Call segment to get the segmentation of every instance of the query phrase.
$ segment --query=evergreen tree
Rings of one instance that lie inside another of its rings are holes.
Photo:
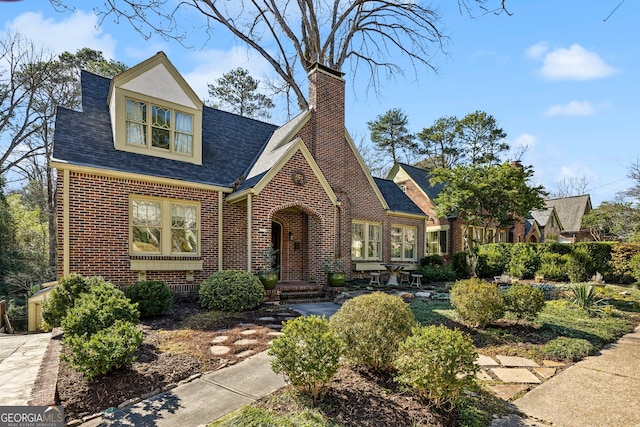
[[[260,118],[267,119],[271,117],[269,110],[274,107],[273,102],[265,95],[257,92],[260,81],[253,78],[246,69],[238,68],[225,74],[220,78],[216,80],[216,85],[208,84],[209,95],[220,103],[212,102],[211,104],[226,111],[232,112],[243,116],[257,119]]]

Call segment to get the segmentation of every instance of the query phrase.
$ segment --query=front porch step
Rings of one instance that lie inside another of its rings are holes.
[[[326,286],[309,283],[293,282],[295,283],[279,283],[275,289],[280,292],[280,301],[295,302],[327,301],[327,293],[325,287]]]

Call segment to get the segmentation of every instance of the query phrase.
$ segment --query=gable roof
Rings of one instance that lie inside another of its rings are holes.
[[[422,211],[398,186],[394,181],[378,178],[373,178],[376,184],[383,196],[389,207],[389,210],[396,213],[404,213],[414,215],[426,216]]]
[[[538,223],[539,227],[544,227],[548,224],[549,220],[552,216],[555,217],[559,227],[562,231],[563,226],[561,221],[554,206],[548,206],[543,209],[534,209],[530,211],[531,217]]]
[[[397,163],[397,166],[405,171],[410,178],[432,202],[436,199],[444,187],[446,183],[438,183],[433,186],[430,182],[431,176],[427,170],[419,168],[403,163]]]
[[[202,140],[202,166],[174,160],[115,150],[113,140],[111,122],[107,101],[111,80],[83,71],[81,75],[82,95],[82,112],[61,108],[57,111],[52,164],[59,163],[91,167],[120,172],[175,179],[188,182],[229,187],[239,177],[244,174],[277,128],[277,126],[208,107],[203,107]]]
[[[577,232],[582,228],[581,223],[583,215],[589,212],[592,208],[589,194],[584,195],[552,199],[547,199],[545,203],[547,207],[554,207],[557,213],[563,227],[563,231],[570,232]]]

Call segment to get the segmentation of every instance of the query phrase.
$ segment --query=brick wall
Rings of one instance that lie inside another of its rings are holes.
[[[71,232],[69,253],[70,271],[89,276],[98,274],[117,285],[125,285],[133,283],[138,280],[138,272],[130,270],[130,260],[203,260],[203,271],[194,271],[194,283],[199,283],[218,269],[218,192],[192,189],[163,184],[146,183],[130,180],[71,172],[69,187],[70,228]],[[200,226],[201,240],[201,252],[199,257],[147,256],[135,256],[129,254],[129,195],[150,196],[200,202],[201,210]],[[163,280],[172,285],[188,285],[185,271],[147,271],[147,280]],[[58,276],[62,275],[63,267],[62,209],[63,177],[59,176],[58,183]]]

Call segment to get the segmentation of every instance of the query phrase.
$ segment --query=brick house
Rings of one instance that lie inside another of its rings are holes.
[[[446,217],[437,217],[435,200],[444,187],[444,182],[433,185],[430,182],[431,177],[428,171],[408,164],[396,163],[389,173],[388,178],[396,183],[422,211],[428,217],[425,228],[426,242],[426,253],[441,255],[448,259],[454,253],[464,250],[464,237],[466,232],[471,245],[484,241],[485,228],[472,226],[467,223],[462,215],[457,214]],[[510,227],[499,227],[490,223],[486,231],[489,235],[486,241],[493,242],[520,242],[525,241],[525,222],[518,222]]]
[[[310,108],[280,127],[206,107],[162,52],[111,79],[82,72],[82,111],[58,108],[52,166],[57,170],[58,276],[76,272],[86,275],[100,275],[120,286],[140,280],[164,280],[177,290],[193,287],[218,270],[238,269],[256,272],[264,268],[261,252],[273,245],[277,250],[281,281],[327,282],[320,265],[324,259],[337,258],[346,264],[349,278],[365,263],[378,264],[386,262],[416,263],[424,254],[428,217],[393,181],[372,178],[345,127],[344,81],[340,73],[317,64],[308,74]]]

